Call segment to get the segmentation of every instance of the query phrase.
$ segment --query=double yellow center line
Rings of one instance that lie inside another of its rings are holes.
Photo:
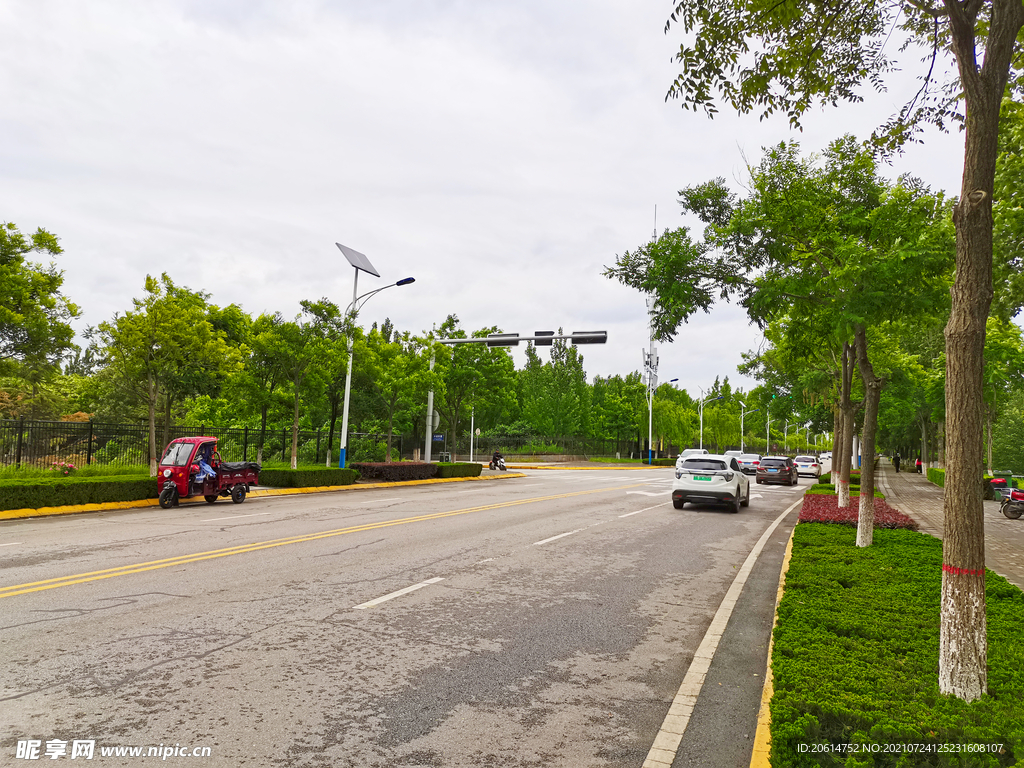
[[[451,511],[434,513],[343,528],[303,535],[252,543],[221,549],[140,563],[0,588],[0,599],[19,595],[164,568],[218,558],[232,556],[282,546],[307,542],[337,536],[491,510],[636,487],[642,483],[611,488],[603,488],[534,498],[515,500]]]

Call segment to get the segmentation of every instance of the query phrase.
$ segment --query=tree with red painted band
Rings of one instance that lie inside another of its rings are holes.
[[[765,2],[758,0],[683,0],[677,3],[665,28],[680,24],[688,36],[676,56],[682,70],[667,95],[681,99],[684,107],[716,113],[718,97],[740,112],[784,113],[795,128],[811,106],[861,100],[858,90],[867,81],[879,92],[894,65],[886,55],[888,37],[898,28],[905,34],[906,44],[930,48],[919,94],[875,134],[876,146],[894,151],[929,123],[943,129],[952,121],[964,127],[965,155],[961,195],[953,215],[956,232],[956,277],[951,291],[952,307],[946,330],[947,474],[945,483],[943,557],[946,564],[975,574],[944,572],[942,586],[939,689],[971,702],[987,692],[985,594],[983,512],[981,491],[983,418],[983,354],[987,319],[993,295],[993,197],[1002,99],[1008,87],[1019,88],[1024,56],[1020,36],[1024,21],[1022,0],[891,0],[865,4],[836,0]],[[936,84],[936,61],[942,53],[955,57],[959,76]]]

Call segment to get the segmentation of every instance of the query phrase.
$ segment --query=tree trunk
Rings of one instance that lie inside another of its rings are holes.
[[[156,441],[156,429],[155,418],[156,406],[159,393],[157,382],[151,371],[148,375],[148,393],[149,397],[148,410],[149,443],[150,465],[150,476],[155,477],[158,472],[158,461]]]
[[[164,396],[165,400],[165,418],[163,432],[163,438],[162,443],[165,448],[170,443],[171,425],[172,399],[170,392],[165,392]]]
[[[991,407],[986,407],[986,414],[987,438],[986,440],[987,452],[987,467],[989,476],[993,474],[993,420]]]
[[[295,388],[295,393],[292,430],[291,451],[291,469],[297,469],[298,447],[298,430],[300,407],[300,387],[297,381]]]
[[[842,443],[840,447],[841,452],[838,477],[834,479],[837,492],[839,509],[850,506],[850,496],[849,487],[851,466],[853,459],[854,408],[851,397],[852,393],[853,361],[853,349],[848,342],[844,342],[842,369],[842,388],[840,405],[842,426]],[[833,461],[833,473],[837,464]]]
[[[335,430],[338,409],[340,398],[336,393],[332,393],[329,398],[331,408],[330,423],[327,447],[328,458],[327,459],[327,466],[330,466],[330,452],[333,445],[333,441]]]
[[[264,404],[261,409],[261,423],[259,441],[257,452],[257,463],[262,464],[266,430],[268,412],[269,406],[268,404]]]
[[[937,456],[938,466],[941,468],[945,468],[946,464],[945,451],[945,420],[939,420],[937,427],[937,433],[936,437],[937,443]]]
[[[865,410],[861,451],[863,459],[861,466],[857,543],[858,547],[870,546],[873,541],[874,497],[874,468],[875,440],[880,397],[885,382],[875,375],[873,367],[868,358],[867,349],[866,329],[863,324],[858,324],[855,329],[855,337],[857,362],[865,389]]]
[[[983,358],[986,324],[992,297],[992,199],[998,147],[999,111],[1019,30],[1024,23],[1024,5],[1018,0],[992,0],[990,18],[986,19],[985,60],[978,66],[976,30],[979,11],[988,4],[964,4],[955,0],[943,0],[950,19],[951,47],[956,57],[965,104],[965,156],[961,195],[953,214],[956,236],[956,257],[950,317],[946,327],[946,401],[948,469],[945,477],[942,585],[940,609],[939,691],[971,702],[987,693],[987,654],[983,500],[980,479],[983,467]]]

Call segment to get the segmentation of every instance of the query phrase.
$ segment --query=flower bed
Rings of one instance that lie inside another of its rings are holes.
[[[805,495],[798,522],[809,522],[828,523],[856,527],[858,522],[858,508],[854,505],[842,508],[838,508],[838,497],[833,495],[820,495],[811,494]],[[874,498],[874,528],[919,530],[917,524],[907,516],[892,507],[884,499]]]

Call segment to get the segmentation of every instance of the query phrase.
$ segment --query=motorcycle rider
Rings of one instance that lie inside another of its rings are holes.
[[[499,460],[503,459],[502,455],[496,448],[490,462],[490,469],[497,469]]]

